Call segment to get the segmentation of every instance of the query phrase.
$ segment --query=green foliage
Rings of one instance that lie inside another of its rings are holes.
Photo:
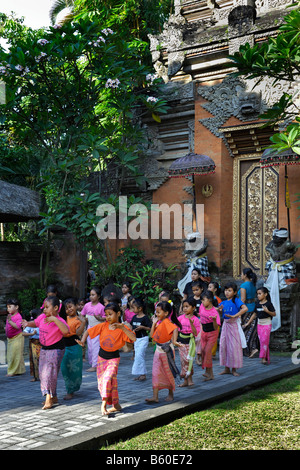
[[[1,164],[0,178],[27,185],[40,192],[43,204],[40,232],[41,236],[54,226],[67,227],[88,250],[97,242],[95,232],[97,224],[96,207],[105,201],[101,194],[92,194],[88,178],[95,170],[104,175],[111,166],[119,173],[117,194],[121,193],[125,174],[129,172],[135,176],[137,182],[142,183],[137,164],[142,157],[140,146],[144,137],[139,123],[143,112],[157,115],[166,111],[165,103],[159,96],[160,79],[153,78],[152,69],[143,64],[144,42],[137,39],[128,41],[121,32],[111,30],[104,21],[109,17],[109,10],[102,17],[83,15],[77,20],[43,30],[33,30],[1,14],[0,34],[9,42],[9,50],[0,49],[0,75],[6,86],[6,103],[0,106],[0,131],[4,146],[0,151],[4,158]]]
[[[129,277],[132,281],[132,294],[145,300],[147,305],[148,315],[153,315],[154,303],[157,302],[159,294],[163,289],[173,292],[174,284],[177,273],[178,273],[176,265],[171,265],[166,268],[162,267],[155,268],[150,262],[144,266],[133,274],[129,274]]]
[[[258,83],[265,77],[270,77],[274,78],[274,86],[279,80],[294,84],[294,93],[290,94],[284,93],[278,102],[270,109],[260,117],[267,120],[266,126],[268,125],[275,126],[278,122],[295,118],[295,122],[287,128],[284,132],[277,134],[271,139],[273,143],[269,146],[278,152],[281,152],[291,148],[296,154],[300,155],[300,137],[299,100],[300,58],[300,15],[299,0],[291,6],[298,6],[286,15],[283,22],[278,29],[278,35],[261,44],[251,47],[248,43],[240,47],[239,52],[236,52],[231,58],[238,70],[234,75],[243,76],[249,79],[258,79]],[[232,62],[228,65],[232,68]]]
[[[20,303],[23,318],[30,319],[30,311],[35,308],[40,308],[45,298],[45,289],[39,288],[36,281],[29,281],[29,287],[17,292],[17,297]]]

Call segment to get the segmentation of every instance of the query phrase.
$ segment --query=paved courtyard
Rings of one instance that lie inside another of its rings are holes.
[[[258,357],[252,359],[244,358],[244,367],[239,370],[241,376],[219,375],[223,368],[219,366],[218,359],[214,361],[215,381],[204,382],[202,368],[195,364],[194,386],[187,388],[176,388],[174,401],[170,403],[163,402],[168,391],[160,391],[160,403],[150,405],[145,402],[145,398],[152,396],[151,376],[153,353],[153,349],[150,345],[147,351],[148,376],[145,382],[134,381],[131,374],[132,360],[132,353],[121,353],[121,358],[118,376],[119,399],[124,412],[102,417],[100,409],[101,400],[97,387],[96,372],[86,372],[90,365],[84,361],[82,388],[71,401],[62,400],[66,392],[61,372],[59,376],[58,389],[59,404],[48,410],[42,410],[42,398],[39,382],[30,382],[29,363],[26,359],[26,374],[10,378],[6,377],[7,365],[0,365],[0,450],[16,450],[95,449],[113,439],[125,439],[134,433],[142,432],[156,425],[161,425],[170,420],[194,411],[206,408],[221,400],[227,399],[243,392],[251,387],[262,385],[294,373],[300,373],[300,365],[293,364],[290,356],[284,357],[277,355],[271,356],[271,365],[262,366]],[[179,356],[177,352],[177,365],[179,365]]]

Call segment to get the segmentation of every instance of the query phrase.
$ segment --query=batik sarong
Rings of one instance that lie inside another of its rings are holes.
[[[24,337],[21,332],[20,334],[16,335],[11,338],[7,338],[7,363],[8,367],[7,371],[7,375],[17,375],[24,374],[26,371],[24,360]]]
[[[182,378],[186,378],[189,376],[193,375],[194,372],[193,367],[193,363],[195,356],[196,352],[195,339],[193,335],[194,334],[188,335],[184,335],[181,333],[179,333],[179,337],[185,338],[190,338],[189,342],[188,344],[182,343],[182,345],[179,349],[180,360],[181,364],[181,370],[180,375]],[[179,339],[180,342],[180,338]]]
[[[90,336],[89,335],[87,339],[88,357],[88,361],[92,368],[93,367],[97,367],[99,350],[100,347],[99,336],[97,336],[94,338],[90,338]]]
[[[66,346],[64,356],[61,365],[61,369],[62,373],[65,383],[66,389],[68,394],[72,394],[80,389],[82,381],[82,366],[83,362],[82,351],[82,347],[78,344],[70,346]]]
[[[272,324],[262,325],[258,324],[257,326],[257,330],[260,344],[260,350],[259,357],[267,360],[267,362],[270,362],[270,355],[269,348],[270,336],[272,328]]]
[[[201,338],[201,348],[202,368],[211,368],[213,364],[212,363],[212,352],[218,337],[219,329],[207,332],[202,331]]]
[[[219,346],[219,353],[220,365],[230,368],[241,368],[243,365],[243,353],[239,330],[237,321],[233,319],[224,320],[222,327],[222,329]]]
[[[56,392],[57,384],[57,380],[62,360],[64,355],[65,349],[44,349],[42,348],[40,352],[39,365],[39,373],[41,390],[43,395],[49,394],[52,398],[57,396],[57,390]]]
[[[132,368],[132,374],[135,375],[146,375],[147,373],[145,358],[146,351],[149,343],[149,335],[140,338],[137,338],[135,342],[134,343],[134,352],[135,350],[134,360]]]
[[[111,359],[104,359],[98,356],[97,371],[98,389],[103,400],[105,398],[107,404],[112,405],[116,405],[119,401],[118,388],[117,375],[120,359],[120,357]]]
[[[41,345],[38,339],[30,339],[29,344],[30,367],[30,374],[37,380],[39,380],[39,360],[41,348]]]
[[[163,390],[161,389],[175,390],[175,379],[170,367],[167,354],[162,348],[159,344],[157,344],[153,359],[152,376],[152,386],[154,389]],[[173,352],[173,356],[175,356],[174,351],[173,344],[171,347]]]

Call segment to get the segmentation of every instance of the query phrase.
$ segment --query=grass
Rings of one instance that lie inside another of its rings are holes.
[[[206,410],[200,411],[176,420],[171,423],[122,442],[102,448],[102,450],[300,450],[300,375],[296,375],[251,391],[227,401],[218,404]]]

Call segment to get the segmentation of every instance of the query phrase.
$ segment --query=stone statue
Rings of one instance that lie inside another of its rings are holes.
[[[278,271],[281,275],[281,284],[283,289],[288,283],[296,281],[296,264],[294,260],[294,256],[297,251],[296,245],[289,240],[288,236],[288,232],[285,228],[281,228],[273,231],[273,238],[266,247],[266,251],[270,254],[270,260],[267,261],[266,265],[266,269],[270,274],[270,271],[276,267]],[[289,282],[285,281],[289,280]]]
[[[276,312],[276,316],[272,320],[272,331],[275,331],[281,327],[281,314],[280,291],[286,288],[290,284],[297,282],[296,273],[296,265],[294,259],[297,248],[288,238],[288,230],[284,228],[274,229],[272,239],[266,247],[266,251],[270,254],[270,260],[267,261],[266,265],[266,269],[268,272],[268,277],[264,286],[269,290],[270,296]]]
[[[206,238],[202,243],[200,233],[199,236],[200,241],[199,246],[196,244],[196,249],[193,249],[193,245],[195,241],[197,241],[197,232],[190,234],[186,242],[186,246],[185,251],[187,259],[186,265],[187,267],[187,272],[183,278],[178,282],[178,290],[182,296],[186,284],[191,280],[191,275],[192,271],[196,268],[200,270],[201,276],[201,280],[208,284],[210,281],[210,274],[208,268],[208,259],[206,251],[208,243]]]

